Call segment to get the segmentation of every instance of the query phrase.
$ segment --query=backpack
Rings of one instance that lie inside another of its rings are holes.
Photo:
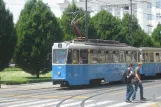
[[[129,83],[129,79],[127,77],[129,74],[131,72],[127,69],[122,75],[122,77],[124,84],[128,84]]]

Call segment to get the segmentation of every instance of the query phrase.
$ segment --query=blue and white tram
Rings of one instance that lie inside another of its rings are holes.
[[[137,63],[139,59],[138,56],[140,55],[139,50],[139,48],[137,48],[125,45],[126,44],[108,42],[106,43],[100,43],[90,42],[92,43],[84,42],[79,42],[73,41],[75,42],[70,42],[54,43],[53,47],[52,48],[52,78],[53,84],[70,85],[70,86],[75,85],[77,85],[100,84],[103,79],[106,82],[121,81],[122,77],[122,74],[127,68],[128,63],[131,62]]]
[[[145,47],[140,47],[140,51],[142,59],[141,59],[143,63],[142,67],[140,71],[140,72],[142,76],[142,77],[147,76],[161,76],[161,48],[157,48]]]

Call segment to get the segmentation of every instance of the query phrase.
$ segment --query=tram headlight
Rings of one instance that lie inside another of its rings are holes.
[[[61,75],[61,72],[56,73],[59,75]]]

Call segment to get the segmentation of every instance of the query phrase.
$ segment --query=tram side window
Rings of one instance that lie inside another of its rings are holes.
[[[153,53],[149,53],[149,60],[150,62],[154,62],[154,54]]]
[[[148,53],[143,53],[143,61],[145,62],[149,62]]]
[[[98,57],[99,63],[105,63],[106,61],[105,51],[103,50],[98,50]]]
[[[141,52],[138,52],[138,62],[143,61],[143,60]]]
[[[88,64],[88,50],[87,49],[84,49],[80,50],[80,62],[82,62],[84,64]]]
[[[126,62],[128,63],[132,62],[131,53],[130,51],[126,51]]]
[[[89,63],[93,64],[98,63],[97,50],[90,50],[90,62]]]
[[[137,53],[138,52],[134,51],[132,53],[132,62],[137,62]]]
[[[74,64],[78,64],[79,62],[79,50],[75,49],[73,51],[73,57],[72,61],[73,59],[72,63]]]
[[[70,48],[68,51],[67,64],[72,64],[73,60],[72,62],[72,50]]]
[[[147,62],[144,60],[146,59],[145,56],[146,56],[144,52],[143,54],[143,62]]]
[[[160,57],[159,53],[156,53],[156,62],[160,62]]]
[[[121,51],[119,52],[120,56],[120,61],[121,63],[125,62],[125,51]]]
[[[161,63],[161,53],[159,53],[159,57],[160,56],[159,58]]]
[[[113,61],[113,55],[112,51],[106,51],[106,62],[108,63],[112,63]]]
[[[114,63],[118,63],[119,61],[119,51],[113,51],[113,61]]]

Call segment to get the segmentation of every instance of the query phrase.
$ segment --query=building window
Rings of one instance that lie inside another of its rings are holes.
[[[156,3],[156,8],[160,8],[160,1],[159,1],[157,2]]]
[[[88,11],[92,11],[92,8],[90,7],[87,8]]]
[[[152,20],[152,15],[150,14],[147,15],[147,20]]]
[[[160,18],[160,13],[156,13],[156,19],[159,20]]]
[[[106,8],[108,12],[112,12],[112,7],[108,5]]]
[[[150,3],[148,3],[147,6],[147,8],[152,8],[152,4]]]

